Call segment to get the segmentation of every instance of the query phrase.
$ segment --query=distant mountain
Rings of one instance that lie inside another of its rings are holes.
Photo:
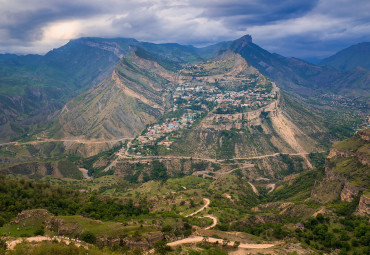
[[[327,58],[321,61],[320,65],[324,66],[324,65],[333,67],[340,71],[351,71],[357,68],[357,67],[361,67],[365,69],[370,70],[370,42],[364,42],[349,47],[340,51],[334,55]]]
[[[17,57],[19,55],[13,54],[0,54],[0,61],[3,61],[8,59]]]
[[[343,95],[347,97],[352,97],[367,103],[370,95],[369,89],[370,72],[364,68],[359,68],[346,72],[339,71],[331,67],[325,66],[317,66],[296,58],[288,58],[277,54],[273,54],[265,50],[253,43],[251,36],[245,36],[232,42],[228,47],[233,51],[242,55],[248,62],[259,70],[263,74],[276,81],[279,86],[287,91],[293,92],[305,97],[321,95],[323,93],[327,93]],[[347,78],[352,76],[352,80]]]
[[[97,38],[82,38],[72,40],[64,46],[53,50],[44,55],[31,55],[19,56],[12,54],[0,54],[0,141],[7,141],[33,131],[36,124],[41,125],[52,118],[63,106],[69,99],[77,96],[91,88],[112,74],[113,68],[123,57],[127,56],[138,46],[144,50],[152,51],[156,55],[162,55],[161,59],[167,59],[167,68],[178,68],[179,64],[198,61],[202,60],[195,47],[176,44],[157,44],[141,42],[128,38],[115,38],[111,39]]]
[[[169,43],[165,44],[157,44],[139,41],[129,38],[82,38],[71,41],[64,46],[53,50],[43,56],[37,55],[30,55],[20,56],[9,54],[0,54],[0,140],[7,141],[27,134],[31,134],[55,116],[63,107],[68,100],[78,96],[93,88],[102,81],[111,77],[115,66],[124,58],[131,55],[135,50],[138,57],[152,61],[161,66],[169,72],[176,72],[185,66],[213,59],[225,52],[234,52],[241,55],[252,66],[256,68],[264,75],[276,82],[278,86],[286,91],[306,97],[321,95],[327,93],[356,97],[366,103],[369,96],[368,90],[370,73],[367,69],[357,68],[347,72],[343,72],[327,66],[319,66],[294,58],[288,58],[268,52],[252,42],[252,37],[248,35],[234,41],[223,42],[203,48],[197,48],[192,46]],[[138,82],[134,78],[133,82]]]
[[[36,55],[30,55],[13,57],[0,62],[0,134],[1,140],[8,140],[28,132],[33,125],[42,123],[54,115],[55,111],[61,109],[67,100],[72,97],[76,96],[90,88],[101,81],[111,73],[113,67],[125,53],[117,43],[112,43],[108,41],[102,43],[94,42],[84,39],[78,39],[70,42],[64,46],[48,53],[44,56]]]
[[[322,61],[322,58],[312,57],[305,57],[301,59],[309,63],[317,65],[318,64]]]

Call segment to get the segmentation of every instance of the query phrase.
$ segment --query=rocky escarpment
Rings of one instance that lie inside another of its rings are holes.
[[[364,194],[364,195],[361,196],[357,210],[357,213],[361,215],[370,215],[370,198],[369,196]]]
[[[357,211],[360,214],[369,214],[370,208],[370,201],[369,197],[365,195],[369,190],[370,160],[370,151],[369,147],[370,135],[370,128],[358,132],[352,137],[334,145],[329,154],[325,165],[326,179],[315,188],[312,193],[313,198],[318,198],[317,193],[320,193],[320,187],[327,187],[335,182],[337,187],[342,187],[339,189],[332,189],[327,193],[337,192],[337,196],[333,195],[331,201],[332,201],[339,197],[341,201],[352,202],[356,197],[361,196]],[[360,193],[366,193],[363,195]]]
[[[346,181],[340,195],[342,201],[351,202],[352,202],[355,197],[357,197],[362,189],[352,186],[347,182]]]
[[[51,217],[53,215],[46,210],[42,209],[32,209],[34,210],[29,210],[23,211],[17,215],[17,217],[12,221],[8,224],[18,224],[24,221],[25,220],[32,218],[38,218],[38,219]]]

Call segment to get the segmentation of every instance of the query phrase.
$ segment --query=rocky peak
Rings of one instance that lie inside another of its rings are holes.
[[[252,39],[251,35],[244,35],[244,36],[234,41],[231,47],[232,50],[236,52],[238,52],[247,45],[251,43],[252,43]]]

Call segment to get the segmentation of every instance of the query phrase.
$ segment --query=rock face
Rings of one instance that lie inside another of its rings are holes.
[[[327,158],[341,157],[347,157],[354,156],[354,153],[350,151],[341,150],[337,148],[331,148],[329,154]]]
[[[342,201],[351,202],[352,202],[355,197],[358,196],[359,193],[361,189],[354,187],[350,185],[346,182],[341,192],[340,196]]]
[[[319,196],[325,197],[327,193],[333,192],[334,189],[330,189],[330,183],[337,182],[338,186],[341,182],[343,185],[341,189],[336,191],[342,201],[352,202],[354,198],[358,197],[361,191],[368,192],[369,185],[370,161],[369,140],[370,142],[370,128],[357,132],[353,137],[338,143],[333,146],[329,153],[325,167],[326,179],[313,190],[312,197],[320,201]],[[357,214],[368,215],[370,210],[370,198],[362,194],[358,207]]]
[[[26,219],[31,218],[44,218],[48,216],[50,216],[53,214],[50,214],[47,210],[43,209],[32,209],[34,210],[29,210],[23,211],[17,215],[16,219],[9,223],[12,224],[17,224],[21,222]]]
[[[370,198],[365,195],[362,195],[360,199],[359,204],[357,209],[357,213],[361,215],[370,215]]]

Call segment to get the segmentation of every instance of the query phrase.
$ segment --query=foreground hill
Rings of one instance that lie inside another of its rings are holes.
[[[69,243],[70,254],[81,254],[71,248],[78,245],[83,252],[89,245],[89,253],[100,254],[99,252],[122,254],[135,250],[135,254],[145,253],[153,248],[158,253],[178,254],[180,250],[185,253],[199,252],[225,254],[235,252],[248,253],[290,254],[294,251],[304,254],[315,254],[328,253],[332,251],[353,254],[367,254],[369,250],[370,227],[368,225],[369,215],[368,184],[369,130],[361,130],[354,137],[335,144],[325,162],[316,159],[314,169],[297,174],[292,174],[277,182],[267,178],[251,179],[245,171],[228,172],[213,179],[189,176],[148,181],[138,184],[106,176],[89,180],[80,180],[45,178],[46,183],[0,177],[0,234],[7,234],[1,237],[0,248],[4,248],[4,243],[10,244],[7,251],[11,255],[14,248],[18,255],[25,250],[45,251],[47,246],[53,247],[54,251],[67,249],[63,241]],[[35,242],[17,244],[24,237]],[[61,184],[65,187],[56,186],[48,183]],[[28,237],[39,235],[37,240]]]
[[[370,149],[369,145],[370,137],[370,129],[365,129],[367,130],[358,131],[355,136],[341,142],[334,144],[333,148],[330,151],[325,169],[327,178],[313,190],[313,197],[317,200],[327,203],[339,198],[343,201],[350,202],[354,202],[358,204],[357,211],[360,214],[370,215],[370,198],[369,194],[370,188]],[[321,193],[323,189],[327,189],[328,185],[332,187],[328,193],[323,197]]]

